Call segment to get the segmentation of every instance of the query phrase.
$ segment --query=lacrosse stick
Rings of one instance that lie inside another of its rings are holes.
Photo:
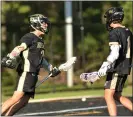
[[[36,85],[35,88],[37,88],[39,86],[45,81],[52,76],[52,73],[47,76]]]
[[[98,72],[96,70],[95,72],[87,73],[83,73],[80,75],[80,79],[85,82],[91,82],[92,83],[101,78],[98,76]]]
[[[76,60],[76,57],[74,57],[70,58],[66,63],[61,64],[58,68],[60,71],[68,71],[71,67],[72,69],[72,67]],[[51,73],[47,76],[36,85],[36,88],[39,86],[45,81],[52,76],[52,73]]]
[[[91,82],[92,83],[101,78],[98,76],[98,72],[96,71],[94,72],[87,73],[83,73],[80,75],[80,79],[85,82]],[[128,67],[133,67],[133,64],[132,64]]]

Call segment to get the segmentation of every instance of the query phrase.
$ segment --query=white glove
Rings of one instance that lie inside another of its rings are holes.
[[[101,77],[106,75],[107,70],[111,68],[110,63],[108,62],[103,62],[102,66],[101,67],[98,72],[98,76]]]

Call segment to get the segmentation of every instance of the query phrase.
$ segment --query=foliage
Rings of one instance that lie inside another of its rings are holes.
[[[16,79],[16,73],[13,70],[7,69],[4,70],[4,72],[2,72],[1,81],[2,81],[2,86],[6,86],[7,87],[7,86],[11,86],[14,85],[16,83],[16,80],[15,79]],[[3,70],[2,71],[3,71]]]
[[[123,7],[124,11],[124,19],[123,24],[129,28],[131,28],[129,29],[133,31],[132,29],[133,25],[132,27],[133,21],[133,17],[132,16],[133,12],[132,14],[133,10],[132,12],[133,7],[132,9],[133,5],[133,2],[131,1],[126,1],[128,2],[122,1],[121,0],[120,5]]]
[[[108,32],[106,31],[105,24],[103,16],[105,12],[109,7],[118,6],[123,6],[125,13],[125,18],[123,24],[131,29],[132,29],[132,1],[95,1],[82,1],[82,10],[81,12],[79,6],[81,3],[81,1],[72,1],[73,9],[73,46],[74,46],[73,50],[74,56],[78,56],[78,62],[76,63],[74,68],[75,74],[74,82],[79,83],[79,76],[82,71],[88,72],[89,71],[98,70],[103,61],[106,60],[109,51],[108,42]],[[32,14],[39,13],[43,14],[49,18],[51,22],[52,26],[49,36],[48,34],[44,39],[46,52],[45,55],[50,62],[55,65],[58,66],[60,63],[65,61],[66,54],[65,51],[65,30],[64,5],[64,1],[2,1],[2,31],[4,28],[4,32],[2,32],[2,57],[8,53],[12,50],[14,46],[18,45],[20,39],[24,34],[29,32],[28,16]],[[3,86],[12,85],[15,83],[15,75],[12,70],[12,74],[8,72],[5,68],[2,72],[2,82]],[[81,18],[80,14],[82,14],[83,23],[81,22]],[[81,28],[81,24],[84,28],[83,33]],[[6,77],[10,77],[11,78],[5,81]],[[80,35],[83,34],[83,38],[82,35]],[[53,84],[53,82],[50,83]],[[66,80],[65,81],[66,84]]]

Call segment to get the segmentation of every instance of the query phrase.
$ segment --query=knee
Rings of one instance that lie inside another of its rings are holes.
[[[11,101],[15,103],[16,102],[18,102],[21,98],[16,96],[12,96],[11,99]]]
[[[104,96],[105,100],[109,100],[113,98],[114,92],[110,90],[105,90]]]
[[[12,97],[10,101],[13,103],[15,103],[20,100],[17,98]]]
[[[109,100],[113,97],[110,93],[110,96],[109,94],[105,94],[104,96],[105,100]]]
[[[11,99],[13,102],[17,102],[18,101],[22,98],[24,97],[24,93],[23,92],[19,92],[15,91]]]

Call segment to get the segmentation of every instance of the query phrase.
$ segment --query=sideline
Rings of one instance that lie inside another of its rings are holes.
[[[102,96],[91,96],[85,95],[87,96],[83,95],[85,96],[77,96],[63,97],[52,98],[46,99],[33,99],[29,100],[29,103],[33,103],[42,102],[57,101],[62,100],[75,99],[89,98],[105,98]]]

